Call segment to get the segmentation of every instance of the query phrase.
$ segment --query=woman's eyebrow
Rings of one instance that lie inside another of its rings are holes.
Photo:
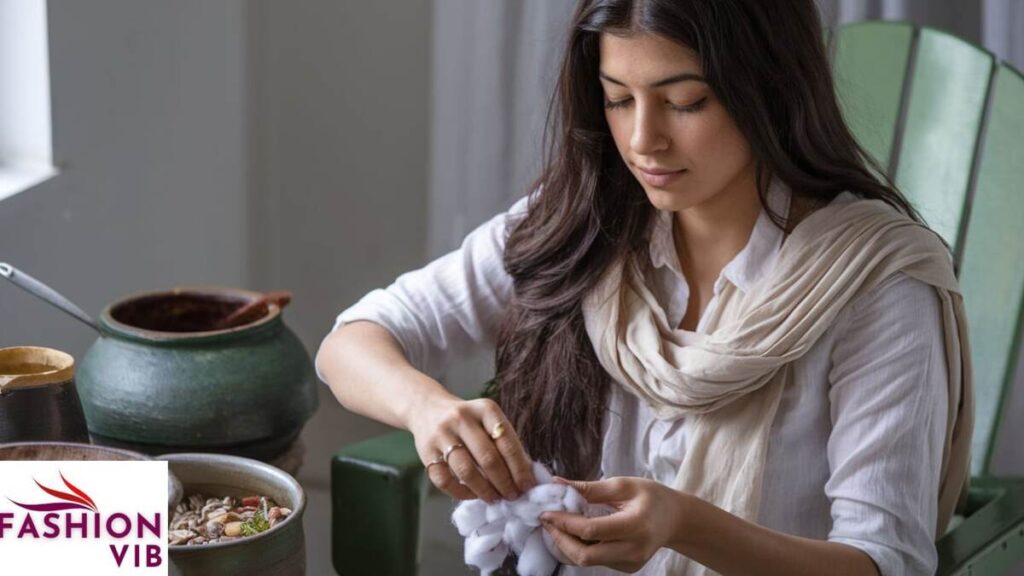
[[[706,82],[704,77],[696,73],[685,72],[668,77],[651,84],[650,87],[655,88],[679,82],[690,81]],[[599,71],[599,76],[604,79],[612,83],[622,86],[626,86],[625,83],[609,76],[602,71]]]

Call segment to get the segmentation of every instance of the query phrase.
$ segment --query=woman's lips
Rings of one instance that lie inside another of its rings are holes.
[[[687,171],[684,169],[675,171],[671,171],[660,169],[646,169],[637,167],[641,177],[648,185],[658,188],[665,187],[682,174]]]

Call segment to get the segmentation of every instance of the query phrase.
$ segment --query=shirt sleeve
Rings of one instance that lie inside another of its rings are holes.
[[[525,214],[529,195],[519,200],[506,212],[493,217],[468,234],[459,248],[431,262],[422,268],[402,274],[387,288],[373,290],[337,316],[332,332],[345,324],[360,320],[371,321],[387,329],[398,341],[410,363],[421,371],[436,377],[449,361],[481,347],[494,346],[501,318],[512,293],[512,279],[504,268],[503,255],[508,233],[514,220]]]
[[[933,287],[902,274],[897,274],[852,302],[836,322],[829,393],[832,428],[826,449],[831,473],[825,487],[833,522],[828,539],[861,549],[873,559],[883,576],[934,574],[938,565],[935,538],[940,472],[946,423],[948,375],[946,371],[939,297]]]

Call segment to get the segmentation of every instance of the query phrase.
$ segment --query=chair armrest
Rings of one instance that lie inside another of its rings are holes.
[[[975,576],[1005,574],[1016,566],[1024,557],[1024,478],[977,477],[971,479],[966,518],[951,531],[938,540],[937,545],[939,562],[938,575],[970,575]]]
[[[332,516],[332,557],[335,571],[343,576],[360,576],[366,574],[409,576],[416,574],[419,562],[419,527],[421,506],[426,493],[426,477],[411,434],[403,431],[386,434],[345,447],[332,458],[331,470]]]

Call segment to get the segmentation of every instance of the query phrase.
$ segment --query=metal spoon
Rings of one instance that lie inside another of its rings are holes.
[[[92,318],[69,300],[56,291],[40,281],[7,263],[0,262],[0,275],[6,278],[17,286],[40,298],[85,324],[97,332],[103,334]]]

